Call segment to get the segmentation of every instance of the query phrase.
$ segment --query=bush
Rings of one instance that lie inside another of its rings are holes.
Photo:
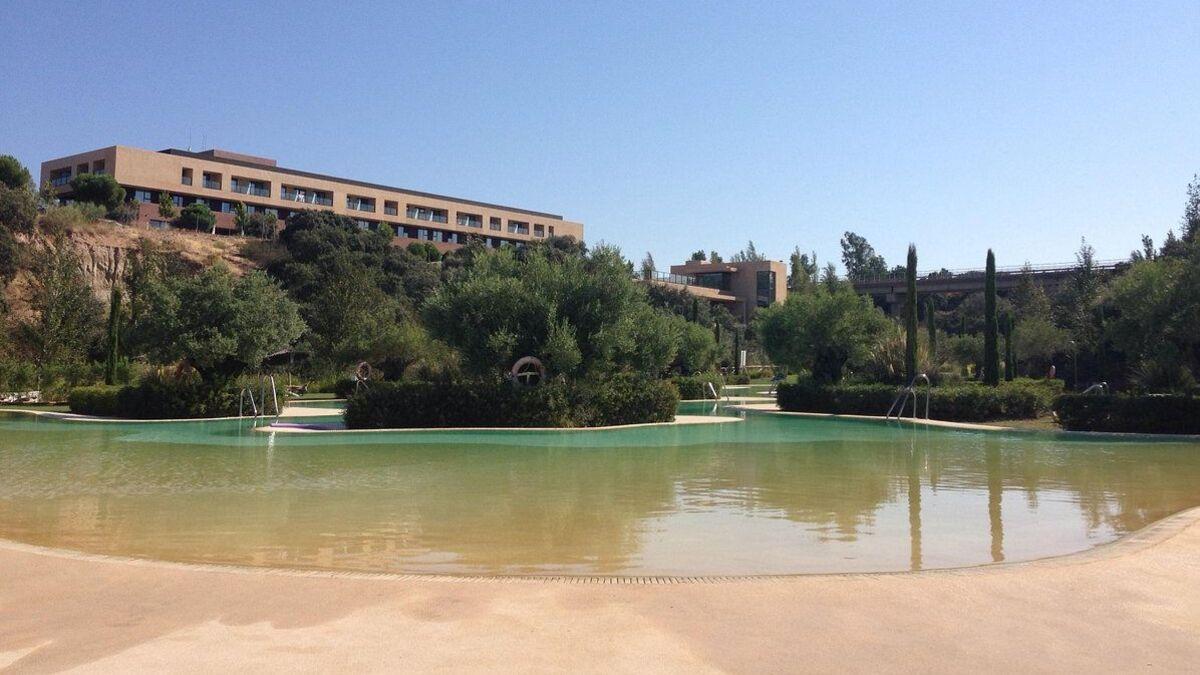
[[[530,389],[519,388],[501,379],[441,383],[409,381],[373,383],[348,397],[345,419],[347,428],[541,427],[576,427],[670,421],[673,417],[679,396],[669,383],[632,375],[620,375],[606,380],[573,385],[559,378]]]
[[[751,378],[749,374],[743,373],[730,376],[728,383],[732,385],[749,385],[751,382]]]
[[[1200,434],[1200,398],[1186,395],[1099,395],[1066,394],[1058,397],[1054,404],[1054,411],[1061,425],[1067,430],[1082,431],[1146,433]]]
[[[120,417],[119,395],[123,387],[117,386],[102,386],[91,386],[77,387],[71,390],[68,397],[69,408],[73,413],[105,417]]]
[[[42,225],[48,232],[59,233],[73,229],[89,223],[95,222],[105,217],[106,211],[104,207],[86,202],[80,202],[74,204],[51,207],[42,215]]]
[[[679,399],[679,393],[670,383],[633,374],[621,374],[601,382],[593,383],[591,390],[593,415],[584,426],[603,426],[672,421]]]
[[[988,387],[976,384],[936,387],[931,390],[929,407],[931,419],[977,422],[1002,419],[1019,419],[1034,418],[1049,409],[1052,396],[1045,393],[1048,388],[1025,381],[1016,381],[995,387]],[[822,386],[808,379],[797,383],[784,383],[779,386],[777,399],[781,410],[838,414],[885,415],[900,390],[894,386],[883,384],[866,384],[831,386]],[[926,389],[918,387],[918,406],[922,415]]]
[[[721,375],[714,373],[702,373],[689,376],[676,376],[672,380],[678,391],[680,398],[684,400],[695,400],[708,398],[709,394],[707,385],[711,383],[719,395],[723,385]]]
[[[71,412],[79,414],[136,419],[161,419],[206,418],[236,415],[238,396],[236,391],[210,386],[197,377],[169,378],[149,376],[136,385],[120,387],[78,387],[72,390],[68,400]]]

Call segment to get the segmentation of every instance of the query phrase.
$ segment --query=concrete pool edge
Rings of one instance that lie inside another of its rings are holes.
[[[71,561],[209,573],[256,576],[372,580],[392,582],[417,581],[423,582],[505,584],[521,583],[577,585],[584,584],[631,586],[783,582],[806,579],[865,578],[910,578],[940,576],[972,576],[1017,573],[1026,570],[1070,567],[1120,559],[1154,548],[1171,540],[1191,526],[1200,524],[1200,505],[1167,516],[1112,541],[1079,551],[1020,561],[981,564],[911,571],[834,572],[734,575],[554,575],[520,574],[504,575],[377,572],[240,565],[236,564],[186,562],[95,553],[37,545],[0,537],[0,551],[18,553]]]
[[[1147,440],[1200,442],[1200,434],[1165,434],[1122,432],[1080,431],[1061,429],[1041,429],[990,424],[904,417],[896,418],[874,415],[824,413],[779,410],[777,404],[759,403],[748,403],[727,406],[731,409],[746,412],[782,416],[792,416],[818,419],[866,421],[880,423],[898,422],[916,427],[923,426],[965,430],[1035,434],[1050,434],[1091,438],[1108,438],[1128,440]]]

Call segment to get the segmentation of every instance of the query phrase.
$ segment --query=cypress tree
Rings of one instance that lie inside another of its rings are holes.
[[[691,313],[691,322],[698,322],[699,304],[698,298],[693,298],[692,302]]]
[[[985,279],[985,318],[984,345],[984,384],[991,386],[997,386],[1000,380],[999,363],[998,327],[996,301],[995,256],[990,248],[987,253]]]
[[[110,385],[115,384],[117,367],[119,356],[119,333],[122,296],[118,286],[114,283],[110,296],[110,309],[107,330],[107,351],[105,365],[105,384]]]
[[[926,296],[926,324],[929,341],[929,352],[931,362],[936,365],[937,361],[937,343],[936,320],[936,310],[933,296]]]
[[[918,300],[916,291],[917,257],[915,245],[910,244],[907,257],[906,282],[906,313],[905,317],[906,329],[906,342],[905,363],[906,379],[909,383],[917,376],[918,305]]]

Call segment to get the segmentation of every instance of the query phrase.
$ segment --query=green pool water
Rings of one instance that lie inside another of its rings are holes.
[[[82,423],[0,413],[0,538],[89,552],[182,561],[345,570],[469,574],[707,575],[910,570],[1032,559],[1091,548],[1200,502],[1200,446],[1192,443],[1040,433],[1004,434],[751,414],[739,423],[579,432],[485,432],[288,434],[251,431],[250,422]],[[690,405],[685,413],[708,412],[708,407]]]

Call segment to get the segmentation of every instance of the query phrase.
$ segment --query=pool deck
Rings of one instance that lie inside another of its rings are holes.
[[[1200,658],[1200,508],[1175,515],[1120,541],[1079,554],[1033,562],[936,572],[807,576],[733,580],[632,579],[633,583],[605,583],[603,579],[547,580],[346,575],[197,566],[106,558],[0,542],[0,667],[23,673],[76,669],[85,672],[311,671],[588,672],[938,672],[991,671],[1064,672],[1193,671]]]

